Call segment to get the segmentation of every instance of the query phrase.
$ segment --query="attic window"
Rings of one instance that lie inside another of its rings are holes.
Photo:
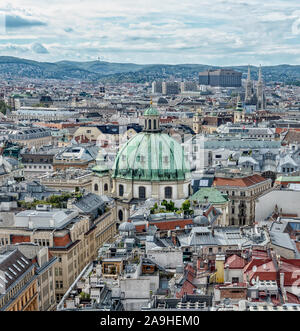
[[[17,275],[13,270],[13,269],[9,267],[8,269],[12,274]]]
[[[12,280],[13,279],[11,275],[6,272],[5,271],[5,275]]]
[[[22,261],[24,261],[28,266],[29,262],[22,257],[21,256]]]
[[[17,262],[22,268],[26,268],[25,267],[18,259]]]
[[[14,263],[13,266],[17,271],[21,272],[20,268],[18,268]]]
[[[8,283],[8,282],[4,277],[0,275],[0,279],[6,283]]]

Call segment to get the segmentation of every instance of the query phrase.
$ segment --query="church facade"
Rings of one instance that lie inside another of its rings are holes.
[[[153,198],[159,200],[168,200],[185,199],[189,197],[191,191],[190,178],[190,171],[189,160],[184,154],[184,150],[181,144],[166,134],[161,132],[160,125],[160,116],[158,111],[151,106],[144,113],[144,130],[134,136],[120,148],[111,170],[106,167],[104,158],[100,155],[97,160],[97,164],[93,169],[95,175],[93,181],[93,192],[97,194],[104,194],[109,195],[115,199],[117,207],[117,222],[120,223],[128,219],[131,206],[149,198]]]

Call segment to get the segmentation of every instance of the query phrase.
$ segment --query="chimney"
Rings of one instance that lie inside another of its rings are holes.
[[[284,273],[280,273],[280,287],[283,288],[284,286],[284,277],[285,277]]]
[[[172,232],[172,238],[171,239],[174,245],[177,246],[177,239],[176,232]]]

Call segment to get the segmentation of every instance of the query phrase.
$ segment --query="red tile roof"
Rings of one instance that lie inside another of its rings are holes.
[[[300,304],[300,302],[299,298],[295,295],[289,292],[286,292],[287,298],[287,299],[286,303],[299,304]]]
[[[255,280],[258,276],[260,280],[277,280],[277,275],[276,268],[272,260],[270,259],[267,260],[263,259],[252,259],[244,268],[244,281],[249,281],[249,282],[254,278]]]
[[[213,183],[213,186],[222,186],[241,187],[249,187],[263,182],[267,180],[267,179],[261,176],[256,174],[257,175],[254,175],[242,178],[226,178],[216,177]]]
[[[300,141],[300,132],[297,130],[292,129],[294,130],[289,130],[287,134],[283,140],[282,143],[289,143],[287,144],[295,143],[299,143]]]
[[[269,257],[267,251],[261,250],[253,250],[252,253],[252,258],[261,259],[269,259]]]
[[[183,284],[180,291],[176,293],[176,297],[178,298],[182,298],[185,294],[194,294],[194,291],[197,287],[194,285],[188,280],[186,280]]]
[[[185,280],[179,292],[176,293],[176,297],[178,298],[182,298],[186,292],[188,294],[193,294],[195,289],[198,288],[192,283],[196,275],[196,272],[192,264],[187,264],[187,265],[185,268],[185,276],[184,274]]]
[[[300,260],[292,259],[286,259],[282,258],[280,259],[280,263],[279,270],[280,268],[280,273],[284,273],[284,286],[295,286],[300,287]]]
[[[226,261],[225,266],[228,265],[229,267],[229,269],[243,269],[246,264],[246,261],[242,258],[237,255],[231,255]]]

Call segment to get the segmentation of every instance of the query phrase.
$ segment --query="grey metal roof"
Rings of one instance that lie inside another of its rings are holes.
[[[288,222],[283,220],[279,223],[280,222],[273,222],[271,226],[270,231],[275,232],[284,232],[284,231],[286,228],[288,224]]]
[[[264,148],[273,149],[277,149],[281,147],[281,142],[279,141],[274,141],[252,140],[235,140],[229,139],[231,140],[209,140],[204,142],[204,148],[209,149],[217,149],[219,148],[232,149],[236,150],[245,148],[248,149],[260,149]]]
[[[209,225],[209,221],[207,217],[203,215],[202,216],[198,216],[193,219],[193,223],[196,224],[204,226],[208,226]]]
[[[101,196],[91,193],[89,193],[81,198],[81,199],[75,202],[74,204],[77,208],[86,213],[90,213],[94,211],[96,209],[104,207],[106,205],[106,201],[103,200]]]
[[[295,251],[295,248],[290,237],[288,233],[276,232],[274,232],[270,231],[270,239],[272,244],[277,246],[285,248],[290,250]]]
[[[231,227],[221,228],[215,228],[213,234],[212,230],[207,227],[193,227],[190,233],[184,235],[178,236],[179,241],[182,246],[239,246],[243,247],[251,245],[263,245],[267,243],[267,238],[263,231],[257,234],[254,234],[250,231],[242,233],[240,228]]]
[[[61,228],[67,225],[67,224],[78,216],[78,211],[69,209],[54,209],[50,211],[30,210],[26,210],[19,213],[15,215],[14,224],[15,227],[22,227],[35,229],[40,228]]]
[[[135,225],[132,223],[128,222],[124,222],[121,224],[120,225],[118,229],[119,232],[128,232],[135,231]]]
[[[29,270],[32,266],[32,264],[19,250],[15,249],[16,250],[8,250],[0,254],[0,276],[1,274],[0,282],[0,293],[4,293],[3,289],[6,290]]]

